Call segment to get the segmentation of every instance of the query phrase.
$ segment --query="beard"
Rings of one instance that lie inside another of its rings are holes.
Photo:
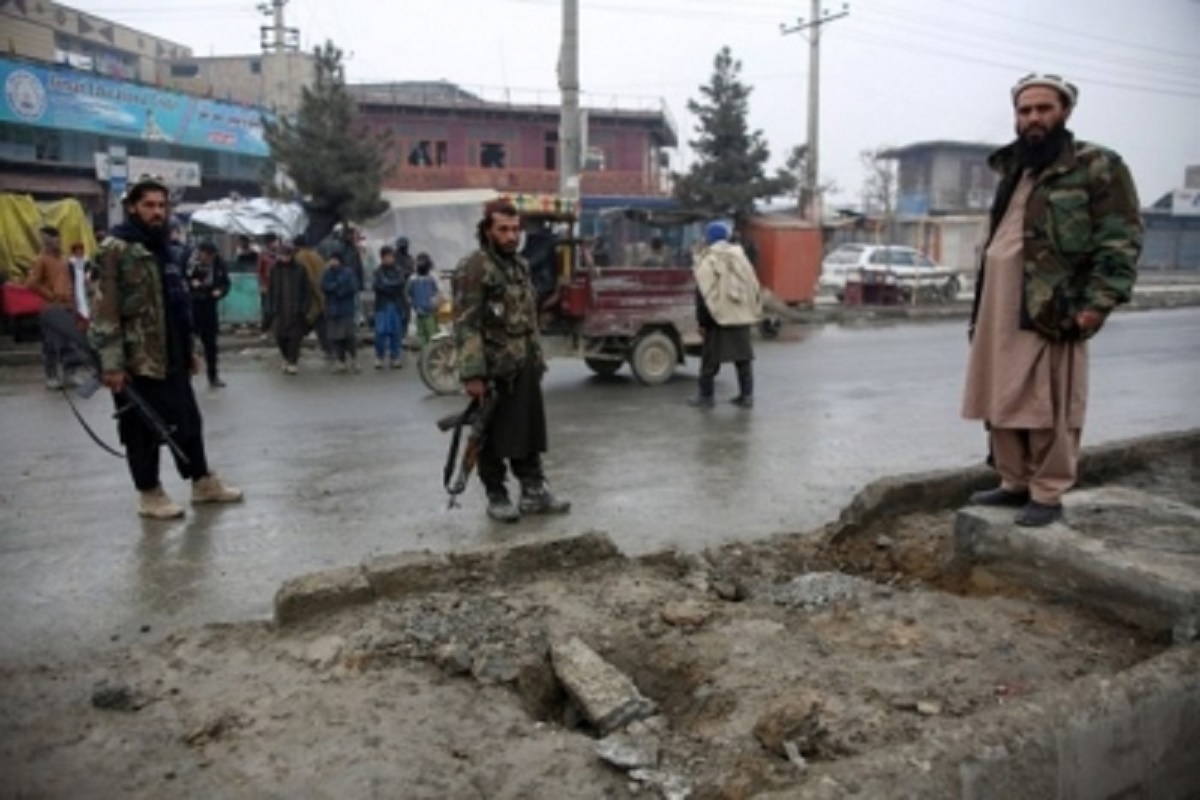
[[[491,240],[492,248],[499,253],[508,256],[516,255],[518,251],[518,243],[514,242],[510,244],[500,242],[494,239]]]
[[[1018,134],[1016,149],[1017,158],[1021,166],[1036,174],[1041,172],[1056,161],[1069,141],[1070,135],[1064,123],[1060,123],[1042,133],[1032,133],[1028,131]]]

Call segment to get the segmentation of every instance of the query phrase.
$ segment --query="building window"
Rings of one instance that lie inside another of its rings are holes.
[[[251,73],[257,75],[262,74],[262,64],[261,60],[252,60],[249,64],[249,68]]]
[[[544,168],[548,171],[556,171],[558,160],[558,134],[555,130],[544,133]]]
[[[443,167],[447,165],[448,159],[448,146],[446,140],[418,140],[412,144],[407,159],[408,166],[421,167]]]
[[[180,78],[192,78],[198,76],[199,72],[199,66],[195,64],[171,64],[170,69],[170,73],[171,77]]]
[[[502,142],[490,142],[484,141],[479,144],[479,154],[478,167],[490,169],[505,169],[507,165],[507,145]]]
[[[584,169],[587,171],[606,171],[608,160],[607,154],[604,148],[595,146],[589,146],[585,155],[585,160]]]

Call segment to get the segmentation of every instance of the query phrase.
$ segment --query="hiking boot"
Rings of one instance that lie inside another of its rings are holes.
[[[997,507],[1014,507],[1019,508],[1024,506],[1031,500],[1028,490],[1018,491],[1010,491],[1000,487],[995,489],[973,492],[968,500],[970,505]]]
[[[570,502],[556,498],[549,490],[545,483],[523,487],[519,507],[520,513],[528,515],[555,515],[569,513],[571,506]]]
[[[487,512],[488,516],[495,521],[507,523],[514,523],[520,520],[520,511],[514,505],[506,492],[502,493],[489,493],[488,497]]]
[[[734,405],[746,409],[750,409],[754,407],[754,398],[751,396],[744,396],[740,395],[735,397],[729,402]]]
[[[225,485],[217,475],[213,473],[193,481],[191,501],[193,505],[212,503],[229,503],[240,502],[243,498],[243,492],[239,489]]]
[[[686,401],[687,405],[694,408],[710,409],[715,406],[715,402],[713,396],[699,394],[688,398]]]
[[[1062,504],[1054,505],[1043,504],[1036,501],[1030,500],[1018,513],[1015,519],[1016,524],[1023,527],[1044,527],[1062,519],[1063,514]]]
[[[185,512],[183,507],[173,502],[160,485],[152,490],[139,492],[138,515],[144,518],[161,520],[176,519],[184,516]]]

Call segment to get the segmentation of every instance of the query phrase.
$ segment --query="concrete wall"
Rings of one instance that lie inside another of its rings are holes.
[[[95,62],[95,72],[152,84],[157,76],[156,64],[159,59],[190,56],[191,50],[186,46],[47,0],[19,4],[10,2],[0,7],[0,41],[11,55],[51,63],[57,63],[55,34],[61,35],[71,44],[70,51],[81,53],[86,45],[117,54],[128,59],[134,74],[113,74],[102,61]]]
[[[315,79],[315,59],[311,54],[296,52],[277,54],[257,54],[231,57],[193,58],[163,62],[158,67],[158,79],[164,85],[194,94],[269,108],[285,115],[294,114],[298,109],[303,88]],[[177,73],[195,68],[195,75],[182,75]]]

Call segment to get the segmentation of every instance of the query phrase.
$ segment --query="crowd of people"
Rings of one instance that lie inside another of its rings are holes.
[[[364,324],[374,332],[375,370],[400,369],[404,366],[404,342],[411,328],[423,345],[437,333],[436,310],[441,297],[432,259],[424,252],[411,256],[406,236],[380,248],[374,270],[368,270],[361,232],[349,225],[338,225],[330,236],[314,246],[301,237],[283,242],[276,233],[267,233],[258,243],[246,235],[239,236],[228,269],[213,242],[202,242],[193,248],[183,244],[181,258],[193,295],[197,332],[203,343],[210,385],[215,389],[225,385],[218,374],[215,329],[215,304],[228,293],[230,272],[257,275],[262,334],[277,345],[284,374],[297,375],[303,339],[314,333],[320,350],[334,372],[359,372],[358,335]]]

